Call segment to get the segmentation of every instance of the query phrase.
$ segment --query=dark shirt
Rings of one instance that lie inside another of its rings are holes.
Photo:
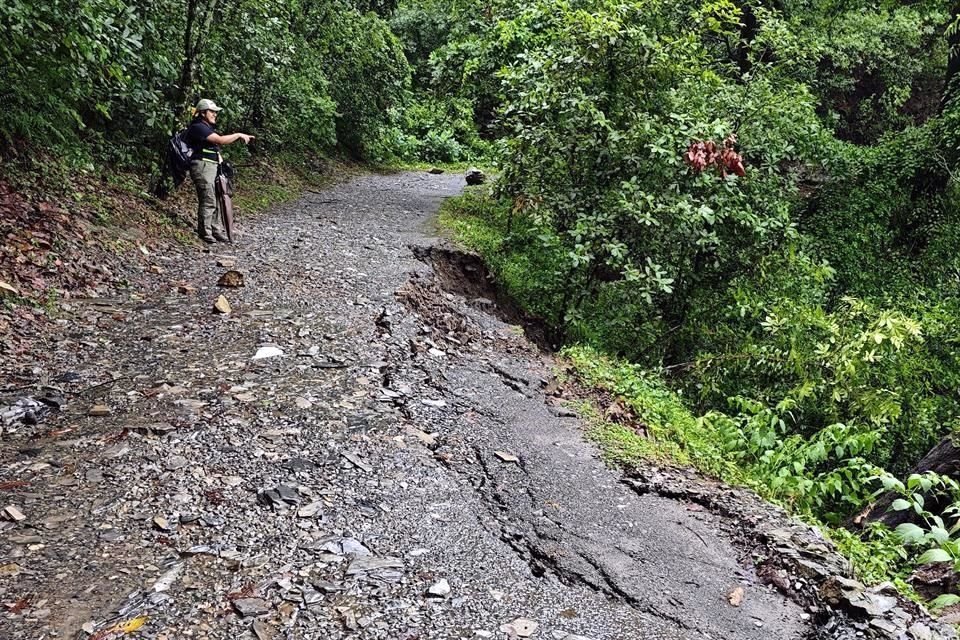
[[[208,141],[207,138],[214,133],[214,128],[204,121],[199,120],[192,123],[187,130],[187,139],[190,145],[195,149],[194,158],[196,160],[205,159],[214,161],[218,161],[219,146]]]

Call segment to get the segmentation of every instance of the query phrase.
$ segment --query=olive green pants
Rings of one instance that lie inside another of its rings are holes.
[[[196,161],[191,164],[190,171],[191,178],[196,188],[198,200],[197,225],[197,233],[202,237],[210,238],[216,235],[225,236],[219,203],[216,197],[215,187],[218,165],[212,162],[202,161]]]

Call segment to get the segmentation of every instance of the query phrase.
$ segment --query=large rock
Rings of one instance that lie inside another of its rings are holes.
[[[476,168],[471,168],[466,171],[465,178],[467,185],[478,185],[483,184],[486,180],[486,175],[480,170]]]

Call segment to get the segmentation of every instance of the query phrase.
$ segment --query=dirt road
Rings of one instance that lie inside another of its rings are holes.
[[[38,425],[9,425],[0,460],[5,503],[21,514],[0,524],[0,599],[9,609],[0,616],[0,638],[114,638],[117,623],[145,623],[129,637],[177,640],[184,638],[430,638],[663,639],[791,639],[811,636],[809,614],[756,577],[749,550],[737,545],[739,523],[687,501],[636,491],[600,461],[580,422],[543,400],[552,365],[516,328],[496,318],[474,265],[436,247],[429,222],[443,199],[460,191],[460,176],[402,174],[362,177],[287,206],[253,223],[241,221],[239,243],[210,254],[187,248],[149,256],[153,266],[121,298],[67,303],[60,334],[50,337],[51,360],[34,372],[62,411],[39,415]],[[230,268],[241,272],[245,287],[218,288],[217,279]],[[233,308],[228,315],[211,311],[221,292]]]

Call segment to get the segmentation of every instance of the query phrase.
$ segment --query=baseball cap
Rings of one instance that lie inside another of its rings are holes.
[[[196,106],[196,111],[199,112],[210,110],[217,112],[223,109],[217,105],[213,100],[207,99],[200,99]]]

